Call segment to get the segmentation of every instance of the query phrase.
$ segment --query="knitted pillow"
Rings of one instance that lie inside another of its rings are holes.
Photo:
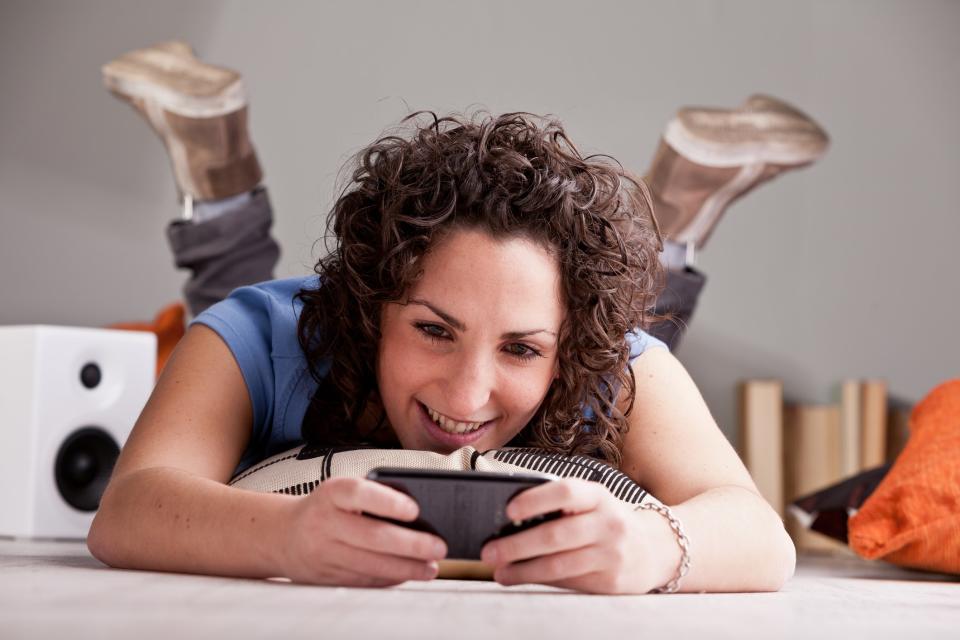
[[[901,566],[960,574],[960,442],[960,378],[937,386],[913,411],[910,418],[910,436],[904,449],[880,484],[848,523],[850,545],[857,554],[869,559],[880,558]]]
[[[572,477],[598,482],[608,489],[615,497],[627,504],[660,503],[627,475],[604,463],[585,456],[564,456],[533,448],[514,448],[494,449],[481,453],[472,447],[463,447],[447,455],[428,451],[393,449],[315,447],[303,445],[264,460],[237,475],[228,484],[242,489],[302,496],[308,494],[327,478],[344,476],[365,477],[372,469],[385,466],[439,470],[468,470],[543,476],[553,479]],[[452,579],[492,579],[492,569],[479,561],[448,559],[440,562],[439,578]]]

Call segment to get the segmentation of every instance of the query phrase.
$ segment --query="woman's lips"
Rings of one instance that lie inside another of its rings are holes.
[[[459,448],[473,443],[481,437],[495,424],[496,420],[488,421],[478,428],[467,433],[459,434],[455,434],[449,433],[440,428],[433,420],[428,413],[425,405],[417,400],[418,408],[422,424],[432,439],[440,444],[450,447]]]

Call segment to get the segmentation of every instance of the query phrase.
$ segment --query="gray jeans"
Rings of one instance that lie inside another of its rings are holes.
[[[271,205],[265,188],[260,187],[253,191],[251,199],[245,204],[200,223],[179,220],[171,223],[166,230],[177,268],[190,269],[191,275],[184,286],[183,292],[190,312],[194,316],[224,298],[235,288],[272,279],[280,253],[279,246],[270,234],[273,218]]]
[[[175,221],[168,226],[167,234],[177,267],[190,270],[191,274],[183,290],[190,312],[195,316],[213,304],[223,299],[235,288],[272,279],[280,251],[270,232],[273,220],[272,210],[266,188],[258,187],[248,202],[204,222]],[[671,319],[655,324],[648,332],[667,343],[672,351],[677,347],[692,316],[706,279],[702,273],[688,267],[681,270],[669,269],[665,289],[657,299],[655,310],[658,315],[670,315]]]
[[[668,269],[666,285],[658,297],[655,306],[655,313],[671,317],[654,325],[648,332],[654,336],[665,342],[672,352],[678,346],[695,310],[699,296],[706,282],[706,275],[690,266],[683,269]]]

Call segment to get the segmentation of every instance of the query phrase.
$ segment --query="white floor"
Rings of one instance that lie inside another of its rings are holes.
[[[852,557],[803,556],[793,579],[779,593],[634,596],[590,596],[538,586],[502,587],[495,583],[437,580],[430,583],[409,583],[386,591],[302,586],[279,582],[117,570],[107,568],[91,557],[82,543],[0,540],[0,638],[210,638],[348,638],[423,639],[582,638],[763,638],[868,639],[926,640],[930,638],[960,638],[960,577],[913,572]]]

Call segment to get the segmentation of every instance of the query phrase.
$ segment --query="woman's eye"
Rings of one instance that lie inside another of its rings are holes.
[[[511,355],[523,360],[527,360],[538,357],[542,357],[542,354],[538,351],[526,345],[519,343],[515,343],[507,346],[507,352]]]
[[[436,324],[420,323],[415,325],[418,331],[419,331],[431,340],[442,340],[447,338],[446,330]]]

